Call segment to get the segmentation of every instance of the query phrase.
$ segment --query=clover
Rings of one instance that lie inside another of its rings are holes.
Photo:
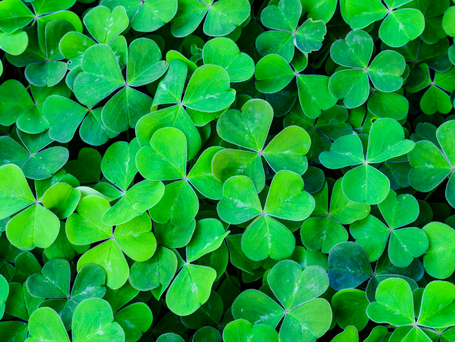
[[[0,125],[10,126],[15,123],[22,132],[30,134],[36,134],[45,132],[48,127],[48,125],[43,118],[42,112],[44,103],[49,96],[56,95],[69,98],[71,94],[70,89],[62,82],[53,87],[46,88],[30,85],[31,96],[22,83],[16,80],[11,79],[4,82],[0,87]]]
[[[108,45],[100,44],[91,46],[84,52],[81,62],[81,70],[76,76],[72,87],[76,97],[82,104],[91,107],[121,88],[104,106],[101,117],[106,127],[115,132],[121,132],[126,130],[130,127],[134,128],[139,118],[148,113],[152,105],[152,101],[149,96],[132,88],[148,84],[156,80],[166,72],[168,65],[165,61],[161,60],[161,52],[158,46],[154,41],[144,38],[140,38],[133,41],[129,46],[126,67],[126,82],[113,50]],[[147,51],[147,55],[143,56],[143,51]],[[98,88],[98,82],[104,85]]]
[[[151,230],[152,225],[149,215],[145,213],[123,224],[117,225],[114,231],[113,226],[104,224],[102,221],[103,216],[110,208],[109,202],[104,198],[94,195],[89,195],[80,200],[76,211],[67,219],[65,227],[68,240],[73,244],[77,246],[85,245],[97,242],[101,243],[85,252],[77,262],[77,268],[79,272],[82,267],[88,264],[94,264],[103,268],[106,273],[107,282],[107,286],[114,289],[120,288],[127,280],[129,276],[129,267],[124,254],[136,261],[144,261],[152,257],[156,249],[156,240]],[[158,184],[155,189],[160,186]]]
[[[412,187],[418,191],[427,192],[431,191],[441,184],[447,178],[449,178],[446,188],[445,195],[448,203],[455,208],[455,178],[452,176],[455,169],[455,154],[453,150],[454,143],[453,134],[455,127],[455,122],[451,121],[447,121],[438,128],[436,132],[436,138],[434,142],[426,140],[417,142],[414,150],[409,153],[408,158],[412,168],[409,174],[409,181]]]
[[[404,131],[400,124],[395,120],[386,118],[382,118],[375,121],[372,126],[368,138],[368,142],[362,142],[360,136],[354,134],[341,137],[336,140],[331,147],[329,152],[322,152],[319,157],[321,164],[330,169],[337,169],[349,166],[357,166],[345,173],[342,182],[342,188],[345,195],[350,201],[369,204],[377,204],[382,202],[388,195],[390,188],[390,181],[384,174],[371,165],[381,163],[396,157],[407,154],[414,148],[415,143],[404,138]],[[364,154],[364,145],[366,145],[366,154]]]
[[[432,281],[422,290],[416,290],[412,291],[408,284],[402,279],[388,279],[381,283],[376,292],[376,302],[370,303],[367,309],[367,314],[372,321],[379,323],[388,323],[396,326],[394,334],[399,336],[400,340],[414,339],[415,340],[430,340],[429,336],[433,334],[438,334],[438,329],[445,328],[453,325],[455,321],[455,317],[453,313],[453,300],[455,292],[455,288],[453,284],[441,281]],[[420,304],[415,311],[415,306],[417,300]]]
[[[307,19],[302,25],[298,27],[299,20],[302,14],[302,3],[298,0],[280,0],[277,5],[270,5],[263,9],[261,13],[261,23],[265,26],[273,31],[267,31],[258,36],[256,43],[257,50],[261,55],[276,54],[282,56],[289,64],[294,56],[295,47],[306,56],[311,52],[319,50],[322,46],[322,42],[327,31],[325,24],[322,20]]]
[[[22,54],[26,50],[28,43],[28,36],[26,32],[21,30],[12,33],[8,33],[0,32],[0,42],[1,50],[5,51],[8,55],[15,56]],[[3,72],[3,62],[0,61],[0,77]]]
[[[27,278],[26,285],[28,290],[33,297],[47,299],[40,303],[39,307],[49,307],[58,312],[65,326],[66,330],[70,330],[74,311],[79,303],[88,298],[101,298],[106,294],[105,281],[105,274],[102,268],[96,265],[87,265],[83,267],[77,275],[70,292],[71,273],[69,261],[62,259],[53,259],[46,263],[40,273],[37,273]]]
[[[338,99],[343,100],[344,105],[348,108],[356,108],[363,104],[367,101],[370,91],[370,79],[376,89],[383,92],[394,92],[401,88],[403,82],[402,75],[405,69],[405,60],[403,56],[397,52],[392,50],[387,50],[383,51],[376,56],[370,64],[374,46],[373,40],[369,34],[361,30],[354,30],[349,33],[344,40],[338,40],[330,47],[330,55],[334,62],[345,68],[336,72],[330,77],[329,86],[330,93]]]
[[[315,341],[329,329],[332,316],[330,304],[324,298],[317,298],[325,292],[329,285],[326,272],[319,266],[310,266],[303,269],[300,265],[293,261],[287,260],[278,263],[271,269],[267,277],[267,282],[276,300],[257,290],[251,289],[244,291],[236,298],[232,307],[232,313],[235,319],[244,319],[255,326],[264,324],[276,328],[283,319],[279,331],[279,339],[289,341]],[[254,308],[249,304],[253,302],[261,304]]]
[[[179,0],[177,13],[171,22],[171,32],[173,36],[179,38],[187,36],[194,32],[203,20],[205,16],[203,31],[206,35],[216,37],[228,35],[244,23],[250,15],[250,5],[248,0],[222,0],[218,1],[210,0],[205,1],[191,0]]]
[[[217,273],[213,268],[206,266],[191,264],[195,261],[207,254],[218,249],[223,243],[224,239],[230,232],[225,230],[220,221],[216,219],[204,219],[197,222],[195,232],[191,241],[185,248],[186,256],[186,261],[179,266],[179,272],[170,285],[166,295],[166,303],[170,310],[176,314],[182,316],[186,316],[192,314],[204,304],[209,299],[212,286],[216,278]]]
[[[185,228],[192,222],[199,209],[199,203],[197,195],[193,188],[208,198],[217,199],[222,197],[222,184],[213,177],[211,170],[211,165],[214,154],[221,148],[213,147],[203,152],[192,169],[187,173],[186,169],[187,163],[187,143],[184,133],[176,128],[168,127],[157,130],[153,135],[148,146],[143,146],[136,154],[136,164],[141,175],[150,181],[175,181],[166,185],[163,197],[149,212],[153,220],[161,224],[169,222],[180,228]]]
[[[270,54],[260,59],[256,66],[255,73],[256,82],[255,83],[257,90],[265,94],[274,94],[284,89],[295,77],[298,90],[298,96],[300,104],[305,115],[313,119],[317,118],[323,111],[332,108],[337,102],[337,98],[330,93],[329,88],[329,77],[327,76],[313,74],[313,75],[300,74],[300,72],[306,68],[307,63],[291,65],[281,56],[276,54]]]
[[[60,223],[57,216],[36,201],[27,183],[25,176],[19,167],[12,164],[0,166],[0,220],[15,214],[7,223],[6,228],[6,233],[9,241],[15,246],[25,249],[33,249],[34,247],[45,248],[50,246],[55,240],[59,232]]]
[[[371,215],[360,221],[355,222],[350,225],[350,232],[358,244],[362,246],[368,254],[370,262],[376,261],[383,253],[388,242],[388,253],[390,260],[395,266],[403,268],[409,266],[414,259],[424,254],[429,247],[428,238],[424,231],[418,228],[403,228],[416,220],[419,214],[419,206],[417,200],[410,194],[398,195],[391,189],[385,200],[377,205],[387,225],[383,223],[376,216]]]
[[[311,142],[309,137],[305,130],[300,127],[294,126],[287,127],[278,134],[264,147],[273,118],[273,109],[265,100],[253,99],[246,102],[240,110],[229,110],[218,119],[217,126],[217,132],[222,139],[244,149],[225,149],[218,152],[214,157],[212,167],[214,177],[223,183],[233,175],[245,175],[251,178],[259,192],[264,188],[265,180],[265,175],[262,163],[262,157],[275,172],[282,170],[290,170],[302,175],[308,167],[306,155],[309,149]]]
[[[424,30],[425,26],[425,20],[423,15],[418,9],[410,8],[399,8],[410,2],[409,0],[384,0],[384,5],[381,1],[369,0],[362,2],[355,0],[346,0],[342,7],[341,11],[344,19],[353,29],[362,29],[374,22],[384,19],[379,28],[379,36],[384,43],[393,47],[400,47],[420,36]]]
[[[68,149],[62,146],[56,146],[45,148],[53,142],[46,133],[32,135],[16,130],[17,134],[16,140],[8,136],[4,136],[0,137],[0,155],[2,160],[2,164],[14,164],[21,168],[22,171],[27,178],[38,180],[42,180],[50,177],[65,165],[69,157],[69,153]]]
[[[348,234],[343,225],[347,224],[351,224],[356,221],[364,219],[370,213],[370,206],[366,204],[353,202],[349,201],[343,193],[341,185],[341,178],[331,185],[330,208],[329,205],[329,186],[326,180],[323,189],[312,195],[316,202],[315,209],[307,220],[305,220],[300,230],[302,242],[307,249],[314,251],[321,251],[328,254],[332,247],[341,242],[348,241]]]
[[[218,65],[205,65],[198,68],[192,74],[185,90],[186,79],[190,68],[180,60],[172,60],[169,64],[169,70],[159,83],[153,102],[153,106],[162,105],[172,105],[163,109],[151,113],[145,116],[138,122],[136,130],[138,141],[141,146],[148,145],[153,134],[162,127],[174,127],[184,132],[188,145],[188,160],[192,159],[200,149],[202,143],[200,134],[195,126],[203,126],[215,119],[235,101],[235,90],[230,88],[230,80],[228,72]]]
[[[221,219],[230,224],[240,224],[252,220],[243,234],[241,242],[241,247],[246,256],[252,260],[257,261],[263,260],[269,257],[276,260],[281,260],[290,257],[295,247],[295,238],[289,229],[276,219],[295,221],[302,221],[310,215],[314,208],[315,202],[312,196],[303,190],[304,184],[302,178],[292,171],[282,170],[275,175],[271,184],[264,207],[260,201],[254,183],[247,176],[235,176],[228,179],[223,186],[223,197],[217,206],[217,211]]]

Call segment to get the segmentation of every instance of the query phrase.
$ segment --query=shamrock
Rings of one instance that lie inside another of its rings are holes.
[[[0,137],[0,157],[3,164],[14,164],[21,168],[26,177],[33,179],[40,180],[52,177],[58,170],[62,168],[69,158],[69,150],[61,146],[56,146],[44,149],[53,142],[47,133],[32,135],[24,133],[17,129],[17,136],[16,140],[8,136],[4,136]]]
[[[112,9],[118,6],[124,6],[132,27],[135,31],[144,32],[152,32],[157,30],[170,21],[177,14],[178,0],[164,0],[159,1],[155,0],[147,0],[143,1],[139,0],[130,0],[126,2],[121,0],[102,0],[99,4]]]
[[[187,159],[187,143],[184,133],[176,128],[168,127],[157,130],[153,135],[148,146],[143,146],[136,155],[136,163],[139,171],[144,178],[153,181],[176,181],[166,185],[163,197],[154,208],[149,211],[153,220],[159,223],[166,223],[170,220],[172,224],[180,228],[186,228],[195,217],[199,209],[199,201],[193,187],[197,189],[203,195],[213,199],[218,199],[222,197],[222,184],[215,179],[211,172],[211,164],[214,154],[221,149],[216,147],[208,149],[203,153],[190,171],[186,173]]]
[[[27,183],[25,176],[19,167],[12,164],[0,166],[0,220],[15,214],[13,218],[9,220],[6,226],[6,233],[9,241],[16,247],[21,248],[33,249],[34,247],[45,248],[51,245],[57,237],[60,225],[59,219],[50,211],[37,203]]]
[[[294,56],[294,44],[306,57],[308,53],[319,50],[322,46],[322,42],[327,31],[325,24],[322,20],[307,19],[301,26],[297,27],[302,13],[302,4],[300,0],[280,0],[278,4],[267,6],[261,13],[261,21],[263,25],[274,31],[267,31],[258,36],[256,43],[257,50],[261,55],[276,54],[281,56],[290,64]]]
[[[403,340],[430,341],[431,332],[438,332],[434,329],[444,328],[453,325],[455,321],[455,316],[453,313],[453,300],[455,293],[455,286],[451,283],[440,281],[434,281],[429,283],[423,291],[419,290],[412,292],[410,287],[403,279],[389,279],[382,282],[379,286],[376,292],[376,301],[370,304],[367,308],[367,314],[372,321],[380,323],[388,323],[397,326],[394,334],[400,336],[398,340]],[[415,307],[416,300],[419,304]]]
[[[404,138],[404,132],[402,127],[397,121],[387,118],[383,118],[375,121],[372,126],[368,139],[366,154],[364,154],[364,144],[358,135],[347,135],[337,139],[330,148],[330,152],[322,152],[319,157],[322,164],[329,169],[336,169],[351,166],[359,165],[346,173],[342,180],[342,188],[345,195],[350,201],[369,204],[377,204],[382,202],[388,195],[390,188],[390,181],[385,175],[369,164],[375,164],[382,163],[388,160],[405,154],[411,151],[414,147],[415,143]]]
[[[407,8],[399,9],[412,0],[384,0],[384,5],[382,1],[372,0],[363,1],[357,0],[345,0],[341,10],[344,20],[354,29],[362,29],[376,21],[384,19],[379,28],[379,36],[384,43],[393,47],[400,47],[420,36],[424,30],[425,26],[425,20],[423,15],[418,9]]]
[[[270,54],[262,58],[257,64],[255,72],[256,84],[256,89],[265,94],[272,94],[283,90],[295,77],[297,85],[299,101],[303,111],[309,118],[315,119],[325,110],[332,108],[337,102],[337,98],[332,95],[329,91],[329,77],[321,75],[309,75],[299,74],[302,70],[306,68],[306,63],[299,67],[295,66],[291,67],[285,59],[279,55]]]
[[[302,242],[304,246],[313,251],[321,251],[328,254],[332,247],[341,242],[348,241],[348,234],[342,224],[350,224],[366,217],[370,211],[370,206],[366,204],[352,202],[348,200],[342,191],[341,180],[340,178],[333,186],[330,202],[330,209],[329,206],[329,187],[326,181],[322,189],[313,195],[316,204],[310,218],[305,221],[300,230]]]
[[[218,119],[217,126],[217,132],[222,139],[230,143],[251,151],[246,151],[242,149],[225,149],[220,151],[215,155],[212,168],[214,177],[222,182],[235,175],[246,175],[252,179],[258,191],[263,190],[265,183],[265,175],[262,163],[262,156],[275,172],[282,170],[290,170],[302,175],[308,167],[306,155],[311,144],[310,138],[304,129],[296,126],[287,127],[272,139],[264,149],[264,147],[273,118],[273,109],[265,100],[253,99],[246,102],[240,110],[229,110]]]
[[[366,309],[369,303],[365,291],[357,289],[344,289],[334,294],[331,301],[337,323],[342,328],[347,329],[349,326],[354,327],[359,331],[365,328],[369,321],[369,319],[366,313]]]
[[[407,88],[408,91],[412,93],[426,89],[420,101],[420,107],[423,112],[428,115],[431,115],[437,112],[445,114],[449,113],[453,109],[452,101],[448,93],[449,93],[455,90],[454,80],[455,74],[455,67],[445,72],[435,72],[433,79],[431,79],[428,65],[422,64],[420,67],[424,74],[424,82],[417,86],[412,88]]]
[[[118,192],[120,196],[114,196],[121,199],[114,205],[103,215],[102,222],[108,225],[117,225],[125,223],[144,213],[158,203],[163,196],[164,192],[164,187],[161,182],[151,181],[142,181],[129,188],[138,170],[135,161],[136,155],[140,148],[135,138],[129,144],[125,142],[118,142],[110,146],[103,157],[101,167],[104,177],[114,184],[109,191],[112,192]],[[106,187],[111,186],[107,183],[98,183],[94,189],[100,189],[102,184]]]
[[[349,33],[344,40],[338,40],[331,46],[330,55],[334,62],[346,68],[336,72],[330,77],[329,86],[330,93],[338,99],[342,99],[347,108],[354,108],[358,107],[366,102],[368,98],[370,90],[369,78],[377,90],[384,92],[393,92],[401,88],[403,82],[402,75],[405,69],[405,60],[400,54],[392,50],[385,50],[378,54],[371,63],[369,63],[373,52],[374,43],[370,35],[364,31],[360,30],[354,30]]]
[[[150,39],[140,38],[133,41],[128,48],[126,83],[123,77],[117,60],[113,51],[108,45],[100,44],[89,47],[83,54],[81,64],[81,71],[74,80],[73,90],[77,98],[81,103],[91,107],[107,97],[117,89],[123,88],[113,96],[103,108],[102,119],[107,128],[115,132],[121,132],[126,130],[130,127],[134,128],[140,117],[149,112],[152,104],[151,98],[144,94],[132,88],[142,86],[155,81],[166,72],[168,65],[165,61],[160,60],[161,53],[157,44]],[[98,87],[97,82],[102,82],[103,88]],[[143,51],[148,51],[144,57]]]
[[[455,121],[448,121],[437,128],[435,142],[424,140],[417,142],[414,150],[409,153],[408,158],[412,168],[409,174],[409,181],[412,187],[419,191],[426,192],[433,190],[447,178],[449,178],[446,189],[446,199],[451,206],[455,208],[455,179],[452,175],[455,168],[455,156],[453,136],[453,131],[455,128]]]
[[[96,298],[91,298],[83,301],[78,305],[74,311],[72,326],[72,341],[79,342],[93,340],[93,336],[100,335],[112,342],[125,342],[125,334],[120,324],[114,321],[114,316],[111,308],[108,302],[104,300]],[[45,341],[66,342],[70,341],[62,321],[56,312],[50,308],[44,307],[35,311],[30,318],[29,329],[29,340],[33,342],[38,341]]]
[[[416,220],[419,214],[419,206],[417,200],[410,194],[398,195],[391,189],[385,200],[378,204],[379,209],[387,225],[383,223],[377,218],[371,215],[360,221],[352,223],[350,227],[350,233],[361,246],[365,249],[368,254],[370,262],[376,261],[382,255],[389,239],[388,255],[391,261],[395,266],[403,268],[409,266],[414,259],[424,254],[428,248],[428,239],[424,231],[418,228],[401,228],[410,224]]]
[[[193,313],[209,299],[212,286],[216,278],[216,272],[213,268],[205,266],[190,264],[208,253],[217,250],[223,243],[224,239],[230,232],[225,230],[221,222],[215,219],[204,219],[197,222],[195,232],[191,241],[185,248],[186,254],[186,260],[181,267],[179,272],[170,286],[166,295],[166,303],[170,310],[176,314],[182,316],[186,316]]]
[[[30,134],[36,134],[45,132],[48,126],[42,115],[43,105],[47,98],[53,95],[57,95],[62,97],[69,98],[71,94],[70,89],[62,82],[53,87],[37,87],[30,84],[30,88],[32,96],[30,96],[27,90],[22,83],[16,80],[6,80],[0,87],[0,124],[6,126],[10,126],[15,123],[21,131]]]
[[[232,313],[235,319],[245,319],[255,326],[264,324],[275,328],[280,322],[284,318],[279,331],[279,341],[315,341],[329,329],[332,316],[330,304],[325,299],[317,298],[325,292],[328,287],[328,279],[325,271],[321,267],[313,266],[303,268],[295,262],[287,260],[278,263],[271,269],[267,277],[267,282],[273,294],[281,305],[277,304],[275,300],[260,291],[252,289],[244,291],[235,299],[232,309]],[[259,304],[255,307],[251,306],[252,302]]]
[[[141,146],[148,145],[153,134],[161,128],[168,127],[174,127],[184,132],[188,145],[188,160],[194,158],[201,146],[201,136],[195,126],[203,126],[216,118],[235,101],[235,90],[229,88],[229,76],[226,70],[217,65],[205,65],[198,68],[192,74],[186,88],[185,94],[182,99],[186,79],[189,69],[185,63],[179,60],[174,60],[169,63],[169,70],[160,82],[153,101],[153,106],[170,104],[171,106],[146,115],[138,122],[136,130],[138,141]],[[205,82],[211,83],[209,87]]]
[[[214,0],[207,0],[203,1],[195,0],[178,0],[178,6],[177,13],[171,22],[171,31],[172,35],[179,38],[187,36],[195,31],[205,17],[206,19],[203,26],[203,30],[206,35],[215,37],[224,36],[229,34],[244,23],[249,18],[251,8],[248,0],[221,0],[214,3]]]
[[[114,230],[112,226],[104,224],[102,220],[103,216],[110,208],[109,202],[104,198],[94,195],[90,195],[85,197],[80,201],[76,212],[67,219],[65,228],[68,239],[73,245],[85,245],[97,242],[103,242],[84,253],[78,261],[77,265],[78,273],[86,264],[95,264],[103,268],[106,273],[108,287],[115,289],[119,288],[127,281],[129,274],[129,268],[124,253],[136,261],[144,261],[152,257],[156,249],[156,240],[151,230],[151,221],[147,212],[123,224],[118,225]],[[150,191],[154,191],[162,185],[159,181]]]
[[[242,250],[249,259],[256,261],[264,260],[268,257],[277,260],[289,258],[295,247],[295,238],[286,226],[279,222],[274,217],[285,220],[296,221],[302,221],[310,215],[316,205],[312,196],[303,190],[304,184],[302,178],[292,171],[282,170],[275,175],[272,181],[265,205],[263,209],[253,182],[247,176],[235,176],[228,179],[223,186],[223,199],[217,204],[217,210],[221,219],[230,224],[240,224],[252,220],[242,237],[241,244]]]
[[[40,273],[32,274],[27,280],[26,285],[28,290],[33,297],[47,299],[40,304],[40,307],[49,307],[58,312],[65,326],[66,330],[70,331],[73,313],[77,305],[85,299],[90,298],[102,298],[106,291],[104,286],[105,282],[105,275],[103,269],[96,265],[87,265],[83,267],[77,275],[70,293],[70,284],[71,276],[70,265],[68,261],[63,259],[54,259],[46,263]]]

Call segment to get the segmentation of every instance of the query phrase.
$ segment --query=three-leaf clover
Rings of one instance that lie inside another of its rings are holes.
[[[278,4],[267,6],[261,13],[261,23],[265,26],[273,31],[267,31],[258,36],[256,43],[257,50],[261,55],[276,54],[282,56],[289,64],[294,56],[295,46],[303,53],[307,54],[320,49],[326,33],[327,32],[325,24],[322,20],[317,20],[307,19],[302,25],[298,27],[299,22],[302,12],[302,2],[299,0],[280,0]]]
[[[168,127],[160,129],[154,133],[148,146],[143,146],[136,155],[136,164],[141,175],[149,181],[175,181],[165,186],[164,194],[160,201],[149,211],[153,220],[163,224],[169,221],[174,225],[180,228],[188,227],[195,217],[199,209],[199,202],[198,197],[193,187],[206,197],[214,199],[222,198],[222,184],[214,178],[211,172],[211,165],[213,157],[221,148],[217,147],[210,148],[203,152],[191,170],[187,174],[187,141],[183,132],[176,128]]]
[[[72,214],[66,221],[66,233],[69,241],[75,245],[85,245],[97,242],[103,242],[84,253],[78,261],[77,266],[79,272],[84,265],[93,264],[98,265],[103,268],[106,273],[107,281],[107,286],[113,289],[117,289],[124,285],[129,276],[129,267],[124,255],[124,253],[132,259],[136,261],[144,261],[152,257],[155,252],[157,246],[155,237],[151,231],[152,224],[150,218],[146,213],[116,227],[114,232],[113,226],[104,224],[102,220],[103,216],[110,208],[109,202],[104,198],[94,195],[90,195],[83,198],[80,202],[77,208],[77,212]]]
[[[217,123],[217,131],[221,139],[245,149],[225,149],[218,152],[214,157],[212,169],[214,177],[222,182],[235,175],[244,175],[251,178],[259,192],[265,187],[265,174],[262,162],[262,156],[273,171],[290,170],[301,175],[306,171],[308,164],[306,156],[311,144],[310,138],[303,128],[296,126],[289,126],[277,134],[264,148],[273,118],[273,110],[269,103],[260,99],[253,99],[246,102],[240,110],[233,109],[228,111],[220,117]]]
[[[73,314],[75,309],[79,303],[88,298],[102,298],[106,292],[105,283],[105,274],[102,268],[96,265],[87,265],[82,268],[76,277],[70,291],[71,272],[69,261],[62,259],[53,259],[46,263],[40,273],[32,274],[27,280],[26,285],[28,290],[33,297],[47,299],[40,304],[40,307],[49,307],[58,312],[65,326],[66,330],[70,330]]]
[[[322,152],[319,157],[322,164],[329,169],[337,169],[349,166],[356,166],[345,174],[342,181],[342,188],[345,195],[350,201],[369,204],[377,204],[382,202],[388,195],[390,188],[390,181],[384,174],[370,164],[379,164],[391,159],[409,153],[414,147],[415,143],[405,138],[403,129],[397,121],[387,118],[383,118],[375,121],[372,126],[368,138],[368,143],[360,138],[366,136],[351,135],[347,135],[337,139],[330,148],[330,152]],[[364,153],[364,147],[366,144],[366,153]]]
[[[387,279],[379,284],[376,294],[376,301],[370,304],[367,308],[367,314],[372,321],[379,323],[387,323],[397,326],[394,334],[400,336],[402,341],[431,341],[423,328],[430,329],[437,333],[436,329],[445,328],[454,325],[455,321],[454,309],[455,287],[453,284],[441,281],[434,281],[429,283],[422,292],[420,289],[412,291],[408,283],[402,279]]]
[[[325,299],[317,298],[325,292],[329,284],[325,270],[318,266],[311,266],[303,268],[294,261],[286,260],[278,263],[272,268],[267,277],[267,282],[273,294],[280,304],[262,292],[252,289],[244,291],[235,299],[232,309],[232,313],[235,319],[245,319],[255,326],[259,324],[266,324],[275,328],[280,322],[284,318],[279,331],[279,341],[294,341],[313,342],[324,334],[330,327],[332,316],[330,304]],[[257,303],[253,307],[252,303]]]
[[[429,243],[428,238],[423,230],[416,228],[401,228],[410,224],[416,220],[419,214],[419,206],[417,200],[410,194],[398,195],[391,189],[385,200],[378,204],[379,209],[387,225],[373,215],[370,215],[364,219],[353,223],[350,227],[350,233],[355,238],[356,242],[364,248],[368,254],[370,262],[378,260],[385,250],[388,241],[389,241],[388,254],[390,260],[395,266],[403,268],[409,266],[414,259],[424,254],[428,248]]]
[[[241,244],[242,250],[249,259],[256,261],[264,260],[268,257],[277,260],[281,260],[290,257],[295,247],[295,238],[289,229],[275,218],[292,221],[302,221],[310,215],[314,208],[315,202],[312,196],[303,190],[304,182],[299,175],[291,171],[281,170],[274,176],[263,208],[253,182],[247,176],[235,176],[228,179],[223,186],[223,197],[216,207],[221,219],[230,224],[240,224],[252,220],[242,237]]]
[[[373,40],[369,34],[361,30],[353,30],[347,35],[345,39],[336,41],[330,48],[330,54],[334,62],[345,68],[336,72],[330,77],[329,86],[330,93],[338,99],[343,99],[343,102],[347,108],[355,108],[360,106],[367,101],[370,91],[370,79],[376,89],[383,92],[393,92],[401,88],[403,82],[402,75],[405,69],[405,59],[398,52],[391,50],[387,50],[383,51],[376,56],[370,64],[374,46]]]

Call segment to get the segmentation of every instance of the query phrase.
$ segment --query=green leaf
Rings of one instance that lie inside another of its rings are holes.
[[[374,86],[379,90],[385,92],[392,92],[400,89],[403,83],[403,80],[401,76],[404,72],[406,63],[404,57],[397,52],[390,50],[386,50],[377,55],[372,62],[368,69],[368,74]]]
[[[217,126],[217,131],[222,139],[230,143],[256,151],[262,151],[273,117],[273,110],[269,103],[260,99],[253,99],[244,104],[241,111],[235,110],[229,110],[218,119]]]
[[[12,164],[0,166],[0,219],[3,219],[21,210],[34,203],[35,199],[22,172],[18,166]]]
[[[322,111],[330,109],[337,103],[337,99],[329,91],[328,85],[329,83],[329,77],[320,75],[297,75],[297,81],[299,96],[299,100],[305,115],[310,118],[316,118],[321,115]]]
[[[153,314],[149,307],[144,303],[135,303],[126,307],[115,313],[114,318],[115,322],[119,324],[123,330],[125,334],[125,341],[136,341],[141,338],[144,333],[151,327],[153,319]]]
[[[165,190],[164,184],[159,181],[153,181],[145,180],[136,184],[127,191],[115,205],[110,208],[104,214],[102,219],[103,223],[111,225],[117,225],[125,223],[143,214],[158,203],[163,197]]]
[[[369,317],[366,314],[366,309],[369,303],[364,291],[355,289],[346,289],[336,293],[332,298],[331,304],[333,306],[337,323],[340,327],[345,329],[349,326],[354,326],[358,331],[363,330],[369,321]]]
[[[96,335],[101,335],[113,342],[125,342],[125,334],[120,325],[116,322],[114,322],[114,316],[111,308],[108,302],[101,299],[93,298],[91,299],[87,299],[78,305],[74,313],[72,327],[72,336],[74,342],[90,341],[94,341],[97,339]]]
[[[166,297],[166,303],[169,309],[174,313],[180,316],[186,316],[191,314],[194,312],[209,299],[211,288],[216,276],[216,271],[209,267],[186,264],[180,271],[169,288]]]
[[[179,130],[175,128],[169,127],[160,129],[154,133],[150,141],[150,145],[142,147],[137,154],[136,159],[136,163],[140,173],[147,179],[152,180],[176,180],[186,178],[187,147],[185,135]]]
[[[224,228],[220,221],[213,219],[204,219],[197,222],[195,231],[192,238],[190,242],[186,247],[186,252],[187,262],[192,262],[198,259],[204,255],[213,251],[219,248],[223,242],[225,237],[229,234],[229,231],[225,232]]]
[[[423,15],[419,10],[413,9],[400,9],[389,13],[381,25],[379,31],[379,36],[384,43],[392,47],[400,47],[415,39],[421,35],[425,27],[425,20]]]
[[[414,318],[413,299],[411,289],[408,283],[402,279],[394,278],[385,280],[379,284],[376,293],[376,301],[370,304],[367,309],[367,314],[372,321],[379,323],[387,323],[397,325],[404,325],[413,324],[415,320]]]
[[[221,66],[228,72],[231,83],[236,82],[243,82],[248,80],[253,76],[254,70],[254,61],[248,54],[241,52],[235,42],[228,38],[215,38],[210,40],[204,45],[202,53],[204,64],[212,64]]]
[[[0,28],[3,32],[8,33],[12,33],[21,28],[26,26],[33,20],[34,16],[33,14],[22,1],[18,0],[5,0],[0,5],[0,12],[4,14],[0,18]]]
[[[65,298],[69,296],[70,284],[70,266],[68,261],[63,259],[54,259],[46,263],[40,273],[37,273],[29,277],[26,282],[28,290],[32,296],[39,298]]]
[[[121,33],[128,27],[129,21],[124,7],[118,6],[111,10],[109,8],[102,6],[97,6],[89,11],[84,18],[84,23],[90,33],[99,44],[109,44]]]
[[[425,271],[431,276],[438,279],[444,279],[449,277],[454,272],[455,268],[450,262],[450,261],[455,253],[454,245],[455,237],[455,231],[449,226],[445,224],[437,222],[431,222],[424,227],[423,230],[428,237],[429,243],[429,248],[425,253],[423,261],[424,261]]]
[[[83,104],[91,107],[108,96],[116,90],[125,85],[125,83],[115,55],[111,48],[107,45],[99,44],[88,48],[83,55],[81,63],[82,71],[76,78],[74,82],[74,92],[77,99]]]
[[[68,342],[70,341],[64,326],[59,316],[55,311],[50,308],[43,307],[35,311],[31,316],[29,320],[29,336],[27,340],[31,342],[43,341]]]
[[[444,328],[452,325],[455,319],[455,315],[453,313],[453,300],[455,293],[455,286],[449,282],[437,281],[433,281],[426,286],[423,292],[418,321],[419,325],[435,328]]]
[[[124,285],[128,279],[129,273],[129,267],[121,250],[113,239],[110,239],[93,248],[81,256],[77,263],[77,268],[79,272],[86,264],[94,264],[103,268],[106,273],[107,281],[107,286],[113,289],[117,289]],[[75,316],[72,320],[74,325]]]
[[[52,212],[37,204],[35,204],[14,217],[8,222],[6,229],[6,233],[9,240],[13,245],[19,248],[35,248],[33,247],[45,248],[49,247],[55,240],[58,236],[60,224],[58,218]]]
[[[216,37],[228,35],[244,22],[246,21],[250,14],[251,7],[248,0],[221,0],[209,7],[207,16],[203,26],[203,30],[206,35]],[[180,14],[178,11],[176,17]]]
[[[242,250],[248,258],[254,261],[258,261],[263,260],[269,257],[275,260],[282,260],[290,257],[295,247],[295,238],[289,229],[281,223],[274,219],[268,216],[261,216],[248,226],[242,238]]]
[[[329,264],[330,268],[328,272],[331,287],[338,291],[349,288],[355,288],[369,278],[373,273],[366,252],[360,245],[353,242],[344,242],[338,244],[331,249],[329,255]]]
[[[268,325],[263,324],[259,324],[253,325],[246,320],[242,319],[238,319],[227,324],[223,331],[223,340],[227,342],[258,342],[266,340],[266,339],[271,342],[278,342],[278,334],[274,328]]]
[[[223,221],[232,224],[239,224],[250,220],[262,213],[262,207],[258,197],[257,192],[253,183],[247,176],[236,176],[228,179],[223,186],[223,199],[218,203],[217,208],[218,213]]]
[[[330,54],[334,62],[345,67],[357,68],[362,69],[368,67],[373,51],[373,41],[369,34],[361,30],[353,30],[348,34],[344,40],[339,40],[332,44],[330,51]],[[368,2],[374,2],[373,0]],[[353,1],[357,0],[350,0]]]
[[[43,206],[48,209],[52,212],[60,219],[65,219],[69,217],[75,210],[81,198],[81,194],[79,190],[73,188],[69,185],[65,183],[57,183],[51,187],[44,193],[43,198]]]
[[[258,91],[268,94],[275,93],[283,89],[292,81],[295,76],[295,73],[284,58],[278,55],[271,54],[264,57],[256,64],[255,75],[256,80],[255,85]]]
[[[311,195],[304,191],[303,190],[304,184],[302,178],[297,174],[291,171],[279,171],[274,177],[271,184],[264,210],[265,214],[279,218],[295,221],[302,221],[310,215],[314,208],[315,202]]]

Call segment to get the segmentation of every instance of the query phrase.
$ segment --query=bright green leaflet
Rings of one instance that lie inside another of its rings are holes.
[[[368,140],[366,155],[364,155],[362,142],[358,135],[346,135],[336,140],[331,147],[329,152],[322,152],[319,157],[322,164],[331,169],[336,169],[348,166],[358,166],[347,172],[343,178],[342,185],[343,192],[348,199],[354,202],[370,204],[377,204],[382,202],[388,195],[390,188],[390,181],[386,176],[371,165],[383,162],[395,157],[403,155],[411,151],[415,145],[412,141],[404,139],[404,131],[400,124],[395,120],[386,118],[382,118],[373,122]]]

